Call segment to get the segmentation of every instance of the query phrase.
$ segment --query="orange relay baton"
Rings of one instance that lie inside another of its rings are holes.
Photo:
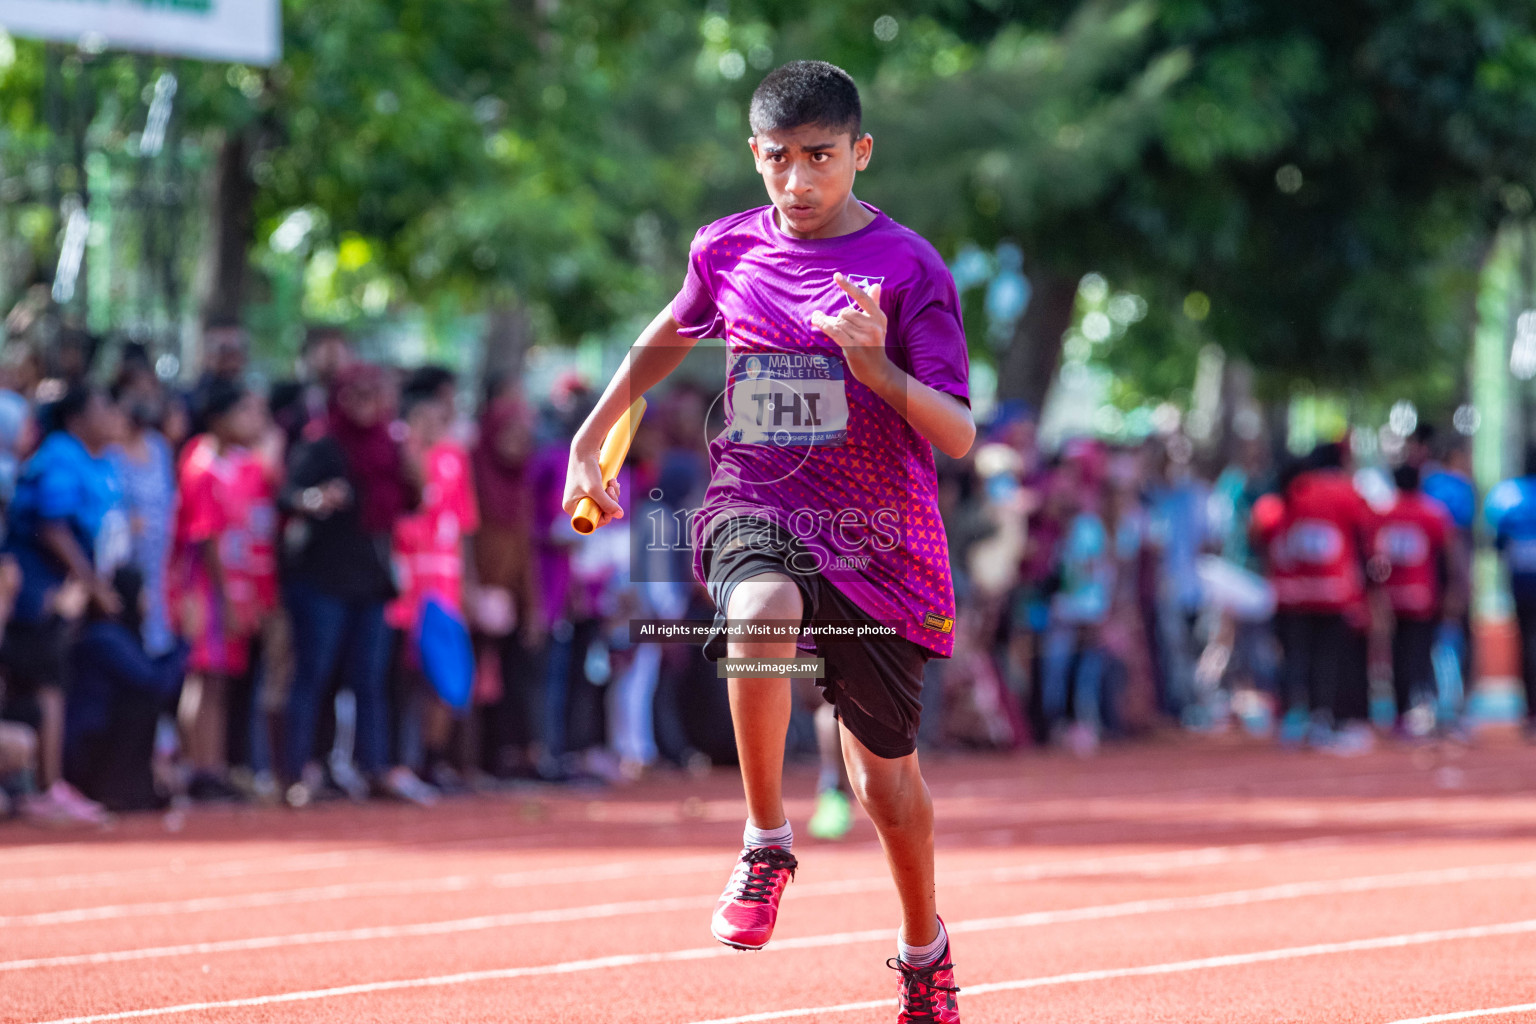
[[[599,454],[599,465],[604,487],[615,479],[626,457],[647,405],[645,397],[641,396],[636,399],[607,433]],[[582,497],[570,522],[574,530],[583,535],[592,533],[596,529],[602,513],[592,498]]]

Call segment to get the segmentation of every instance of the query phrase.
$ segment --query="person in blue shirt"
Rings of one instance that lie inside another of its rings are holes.
[[[1057,486],[1067,489],[1062,502],[1073,511],[1059,554],[1060,588],[1052,599],[1049,624],[1041,650],[1041,708],[1047,721],[1060,730],[1067,746],[1081,757],[1097,750],[1102,716],[1100,703],[1105,665],[1101,631],[1109,613],[1115,573],[1115,549],[1097,505],[1098,485],[1091,456],[1071,458],[1064,463]],[[1064,722],[1070,690],[1074,722]]]
[[[121,602],[110,584],[112,570],[129,556],[129,532],[117,476],[105,453],[123,432],[120,413],[101,390],[82,385],[70,389],[54,406],[51,432],[23,467],[9,511],[9,530],[3,550],[14,557],[23,577],[0,655],[10,689],[6,714],[29,721],[39,730],[39,783],[44,795],[66,810],[88,803],[62,777],[66,659],[69,625],[56,611],[55,600],[67,578],[73,578],[86,588],[91,604],[104,613],[117,614]]]
[[[1495,546],[1508,568],[1519,634],[1521,674],[1525,692],[1527,712],[1524,733],[1527,741],[1536,742],[1536,444],[1526,449],[1524,475],[1501,482],[1488,494],[1485,515],[1494,535]]]
[[[131,563],[144,575],[147,607],[144,623],[145,648],[152,654],[165,653],[175,645],[166,598],[165,574],[170,554],[176,503],[175,456],[161,429],[168,403],[165,389],[146,360],[129,362],[120,372],[111,392],[123,415],[125,429],[121,441],[109,448],[108,456],[117,472],[129,521]]]
[[[165,806],[168,798],[155,790],[151,764],[159,715],[174,708],[186,670],[188,649],[184,641],[174,640],[170,650],[153,658],[145,649],[142,626],[147,606],[144,577],[137,568],[127,564],[116,571],[112,582],[121,609],[114,617],[96,609],[90,614],[70,652],[71,688],[66,716],[64,772],[71,785],[112,811],[154,809]]]
[[[1440,504],[1450,517],[1454,528],[1453,540],[1457,546],[1456,555],[1463,565],[1471,565],[1475,547],[1474,527],[1480,498],[1474,483],[1470,441],[1464,436],[1452,435],[1432,448],[1433,459],[1424,464],[1420,489],[1424,496]],[[1472,604],[1471,573],[1463,573],[1460,578],[1446,581],[1457,590],[1451,595],[1462,612],[1458,623],[1451,627],[1459,657],[1461,675],[1466,687],[1463,700],[1469,695],[1476,679],[1471,616]]]

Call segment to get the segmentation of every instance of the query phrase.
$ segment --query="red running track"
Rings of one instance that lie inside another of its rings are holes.
[[[176,833],[155,816],[126,819],[110,832],[85,836],[0,827],[0,1022],[282,1022],[292,1024],[372,1022],[892,1022],[895,899],[870,825],[862,820],[841,844],[797,840],[801,869],[786,896],[775,941],[762,953],[735,953],[708,936],[709,910],[731,866],[743,815],[738,779],[722,769],[703,782],[667,775],[596,795],[533,789],[454,802],[430,811],[388,805],[195,811]],[[1391,749],[1353,760],[1280,752],[1254,742],[1186,739],[1111,751],[1089,762],[1060,755],[930,757],[925,766],[937,803],[940,906],[952,933],[965,1021],[983,1022],[1303,1022],[1536,1021],[1536,751],[1496,734],[1474,749]],[[813,775],[797,768],[789,780],[795,824],[809,816]]]

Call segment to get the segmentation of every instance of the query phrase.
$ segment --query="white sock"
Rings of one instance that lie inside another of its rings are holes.
[[[743,844],[748,850],[766,847],[781,847],[787,852],[792,851],[793,835],[791,826],[787,821],[777,829],[765,830],[755,828],[750,821],[745,826]]]
[[[910,946],[898,936],[898,959],[912,967],[927,967],[937,963],[947,947],[947,934],[941,921],[938,921],[938,934],[932,942],[921,946]]]

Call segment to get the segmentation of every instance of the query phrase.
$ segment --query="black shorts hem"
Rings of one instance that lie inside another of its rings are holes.
[[[825,673],[816,683],[848,731],[876,756],[893,761],[916,751],[925,662],[934,653],[910,639],[893,637],[869,640],[816,642],[812,648],[823,660]],[[732,543],[738,536],[728,532],[738,520],[723,520],[712,528],[704,559],[709,588],[717,608],[713,632],[704,645],[704,657],[715,662],[726,655],[725,610],[734,587],[744,580],[775,571],[795,580],[803,596],[802,625],[872,621],[864,611],[819,573],[800,573],[788,568],[799,542],[791,535],[755,519],[738,528],[754,531],[753,544]]]
[[[909,741],[897,744],[886,744],[874,739],[868,735],[868,730],[846,720],[830,694],[823,688],[823,692],[834,709],[834,715],[863,746],[882,760],[897,760],[915,753],[917,749],[917,744],[915,732]]]

